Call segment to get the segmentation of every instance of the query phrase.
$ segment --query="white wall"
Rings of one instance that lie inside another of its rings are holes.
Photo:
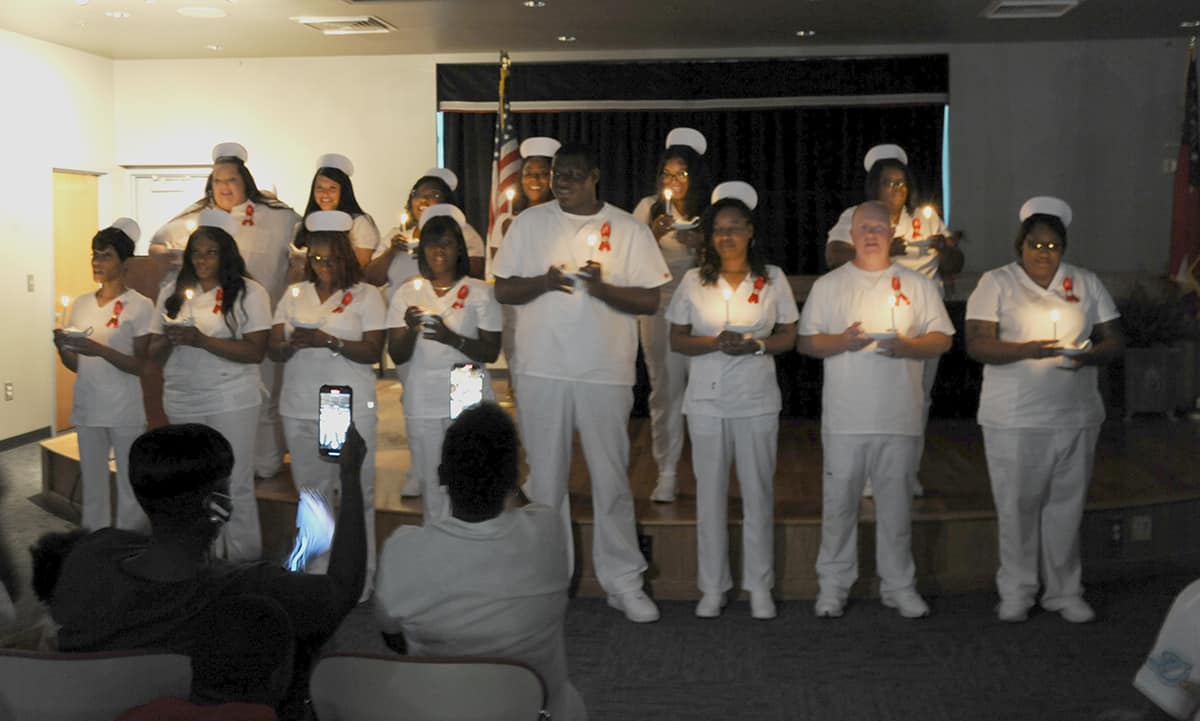
[[[114,169],[112,61],[0,30],[0,67],[6,68],[5,85],[6,102],[0,125],[4,142],[5,170],[0,176],[0,288],[0,305],[3,315],[3,340],[0,344],[0,382],[14,382],[15,401],[5,402],[0,395],[0,440],[51,425],[54,405],[53,349],[50,339],[53,317],[53,249],[52,170],[56,168],[108,173]],[[100,219],[111,220],[111,185],[107,178],[100,177]],[[27,292],[26,275],[34,275],[35,292]]]

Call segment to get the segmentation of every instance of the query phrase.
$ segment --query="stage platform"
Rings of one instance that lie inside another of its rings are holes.
[[[1174,561],[1200,556],[1200,424],[1145,415],[1123,423],[1118,413],[1109,412],[1112,419],[1103,427],[1082,532],[1085,580],[1146,574]],[[927,593],[954,592],[992,588],[997,562],[995,519],[980,429],[971,420],[934,418],[930,423],[921,474],[926,496],[914,500],[913,546],[920,591]],[[821,461],[819,422],[785,417],[781,420],[776,489],[776,594],[783,599],[813,598],[818,590],[814,568],[820,537]],[[651,566],[646,578],[654,596],[665,599],[696,599],[696,506],[689,447],[685,447],[679,470],[681,488],[677,502],[662,505],[648,501],[657,473],[651,454],[649,419],[630,420],[631,456],[630,479],[635,498],[640,541]],[[399,496],[410,463],[397,383],[384,379],[379,383],[380,433],[377,466],[377,535],[380,543],[399,525],[421,523],[421,500]],[[266,551],[270,557],[284,557],[293,538],[296,495],[287,469],[276,477],[259,481],[257,491]],[[570,481],[577,564],[577,588],[580,595],[602,594],[591,568],[592,511],[586,468],[577,442]],[[44,500],[65,515],[76,514],[78,490],[70,481],[78,458],[72,433],[43,442]],[[852,592],[858,596],[875,596],[873,500],[863,499],[860,511],[860,581]],[[731,485],[730,538],[736,584],[739,556],[741,512],[736,481]]]

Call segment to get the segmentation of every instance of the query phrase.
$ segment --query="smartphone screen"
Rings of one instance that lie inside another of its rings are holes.
[[[352,416],[352,389],[348,386],[322,385],[319,392],[318,433],[318,449],[321,456],[330,457],[340,457]]]
[[[473,363],[460,363],[453,366],[450,372],[450,407],[449,416],[451,420],[456,419],[464,410],[480,403],[483,398],[483,385],[485,378],[485,371],[482,365]]]

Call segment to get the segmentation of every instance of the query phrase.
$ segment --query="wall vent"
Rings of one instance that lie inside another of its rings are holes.
[[[301,24],[319,31],[326,35],[358,35],[381,34],[393,32],[395,28],[379,18],[372,16],[346,16],[342,17],[330,16],[301,16],[289,18],[294,22]]]
[[[981,14],[988,19],[1032,19],[1059,18],[1077,7],[1084,0],[996,0],[988,5]]]

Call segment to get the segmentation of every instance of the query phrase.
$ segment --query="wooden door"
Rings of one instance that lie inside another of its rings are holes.
[[[90,255],[91,240],[97,231],[98,207],[98,180],[96,175],[55,171],[53,177],[54,290],[53,301],[56,310],[61,310],[62,296],[73,298],[96,288],[91,272]],[[71,427],[69,420],[73,396],[74,374],[58,362],[56,366],[56,411],[55,430],[60,431]]]

